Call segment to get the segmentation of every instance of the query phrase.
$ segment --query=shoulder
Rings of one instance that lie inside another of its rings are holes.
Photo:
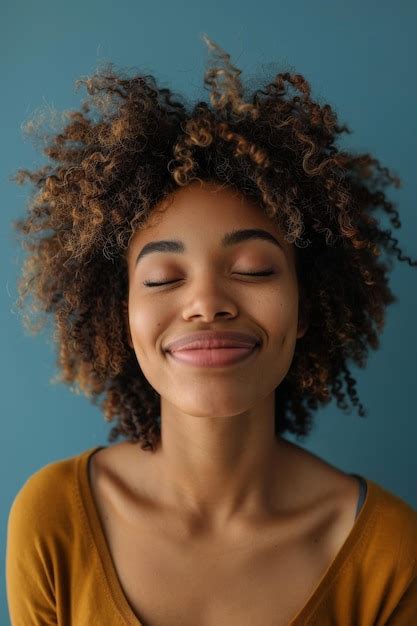
[[[64,511],[68,515],[69,510],[75,506],[74,497],[77,462],[90,451],[87,450],[78,455],[51,462],[37,470],[27,478],[15,496],[10,509],[8,522],[9,528],[15,529],[29,527],[34,533],[39,527],[44,533],[49,524],[56,523]]]
[[[367,479],[368,489],[374,502],[375,516],[374,531],[375,535],[386,548],[396,552],[399,565],[407,565],[412,568],[415,568],[417,563],[417,510],[402,498],[382,485],[372,480]]]
[[[354,527],[354,532],[350,534],[350,541],[359,539],[357,548],[366,552],[366,562],[371,568],[389,563],[405,571],[412,571],[417,562],[417,511],[406,501],[382,485],[364,476],[367,484],[366,497],[356,520],[358,502],[360,493],[358,479],[339,470],[319,457],[297,446],[293,446],[292,450],[294,454],[296,471],[302,476],[299,484],[303,486],[299,491],[310,495],[313,502],[333,502],[338,518],[342,520],[343,535],[347,535]],[[337,543],[341,537],[337,534]]]
[[[9,610],[13,624],[29,624],[40,623],[57,624],[57,598],[60,602],[67,592],[63,587],[56,596],[56,586],[68,580],[66,566],[71,561],[79,521],[76,484],[77,476],[76,471],[78,463],[88,451],[76,456],[51,462],[36,471],[28,477],[15,496],[9,512],[7,526],[6,563],[5,567]]]
[[[77,457],[73,457],[51,462],[37,470],[28,477],[17,493],[13,502],[13,506],[29,505],[33,502],[38,503],[44,501],[46,495],[50,496],[53,492],[60,493],[68,487],[74,471],[74,467]]]

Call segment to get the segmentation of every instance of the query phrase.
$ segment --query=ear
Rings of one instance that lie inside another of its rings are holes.
[[[128,340],[128,344],[133,350],[134,348],[131,336],[129,320],[128,311],[128,304],[127,300],[123,300],[122,303],[122,312],[124,323],[125,328]]]
[[[305,335],[307,331],[309,326],[308,321],[304,320],[299,317],[298,323],[297,338],[297,339],[301,338]]]

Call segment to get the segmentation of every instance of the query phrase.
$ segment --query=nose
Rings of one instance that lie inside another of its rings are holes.
[[[184,305],[184,318],[197,316],[206,320],[210,321],[219,317],[235,317],[239,308],[237,301],[219,278],[212,274],[209,276],[205,276],[204,279],[196,279],[196,285],[195,290],[192,286],[186,297],[187,299]]]

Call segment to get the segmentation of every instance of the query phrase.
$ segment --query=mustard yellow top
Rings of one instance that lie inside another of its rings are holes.
[[[27,480],[14,499],[8,517],[6,559],[6,583],[11,626],[119,626],[137,626],[141,624],[129,604],[118,579],[91,490],[88,472],[88,458],[102,446],[97,446],[72,457],[50,463],[37,471]],[[371,480],[367,479],[366,499],[348,537],[307,601],[288,626],[417,626],[417,511],[403,500]]]

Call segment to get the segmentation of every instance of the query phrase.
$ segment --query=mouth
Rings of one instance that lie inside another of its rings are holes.
[[[246,360],[257,352],[259,344],[249,347],[238,347],[193,349],[187,350],[185,349],[167,353],[171,358],[178,362],[197,367],[221,368],[231,366]]]

